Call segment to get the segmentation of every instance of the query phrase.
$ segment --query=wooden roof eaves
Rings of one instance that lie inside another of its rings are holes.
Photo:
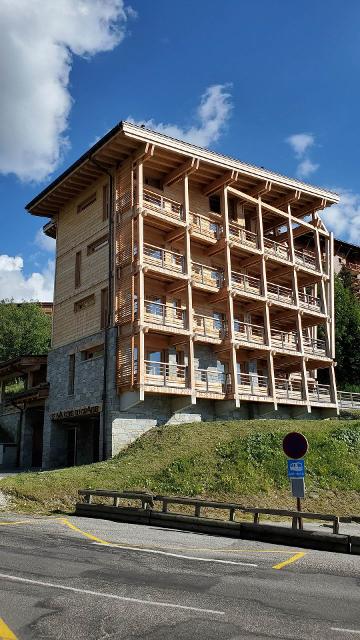
[[[257,179],[269,180],[275,182],[293,190],[303,190],[311,195],[315,196],[324,197],[332,203],[338,203],[339,197],[336,193],[316,187],[288,177],[240,161],[196,146],[186,142],[180,141],[160,133],[143,128],[124,121],[123,124],[123,131],[126,136],[140,140],[148,139],[161,147],[189,156],[197,156],[202,161],[228,169],[237,170],[244,174],[251,176]]]

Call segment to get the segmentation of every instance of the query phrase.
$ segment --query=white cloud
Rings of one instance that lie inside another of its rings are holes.
[[[232,108],[231,97],[229,90],[231,85],[225,84],[216,84],[208,87],[202,95],[200,103],[196,111],[195,118],[196,124],[189,127],[182,127],[175,124],[157,123],[152,119],[144,121],[135,121],[130,115],[127,120],[139,125],[145,125],[147,128],[156,130],[169,136],[189,142],[202,147],[206,147],[212,143],[216,142],[222,133],[229,119]]]
[[[6,174],[13,173],[23,180],[43,180],[55,169],[68,142],[65,134],[72,102],[69,90],[69,75],[71,70],[73,55],[92,56],[99,52],[112,50],[124,37],[126,20],[136,13],[129,7],[125,7],[123,0],[22,0],[0,0],[1,19],[0,24],[0,71],[1,81],[0,104],[0,173]]]
[[[288,137],[286,141],[293,149],[297,157],[301,158],[314,144],[315,140],[313,134],[303,133],[295,134]]]
[[[340,196],[340,201],[338,205],[333,205],[322,212],[321,216],[328,228],[334,232],[335,237],[339,238],[360,246],[360,194],[341,189],[334,189]]]
[[[35,244],[41,249],[48,252],[53,252],[55,251],[56,243],[55,239],[52,238],[44,234],[43,230],[41,227],[37,232],[35,238]]]
[[[315,137],[309,133],[298,133],[290,136],[285,140],[291,147],[295,153],[295,157],[300,161],[297,167],[297,176],[302,179],[309,177],[312,173],[316,172],[319,167],[319,164],[312,162],[309,156],[309,150],[315,145]]]
[[[298,165],[297,169],[297,173],[298,177],[303,178],[309,177],[312,173],[316,172],[319,167],[319,164],[315,163],[314,163],[308,158],[304,158]]]
[[[45,268],[40,272],[34,272],[27,276],[23,272],[24,263],[22,257],[16,256],[0,255],[0,300],[5,299],[13,299],[18,302],[31,300],[46,301],[52,301],[53,297],[54,270],[55,266],[54,261],[49,260]]]

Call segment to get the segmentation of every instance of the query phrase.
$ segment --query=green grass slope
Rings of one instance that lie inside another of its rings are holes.
[[[138,489],[145,489],[165,494],[208,497],[236,501],[249,506],[287,507],[294,505],[286,473],[286,460],[281,447],[283,435],[292,430],[302,431],[309,439],[309,452],[306,458],[307,474],[306,478],[307,496],[304,507],[308,509],[335,512],[341,515],[360,513],[360,421],[298,421],[285,420],[281,421],[237,421],[198,423],[168,426],[153,429],[110,461],[78,467],[40,473],[24,473],[0,481],[0,490],[10,497],[11,508],[26,512],[48,513],[73,509],[79,488]]]

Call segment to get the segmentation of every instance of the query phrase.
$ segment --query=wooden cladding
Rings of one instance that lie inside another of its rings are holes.
[[[83,310],[95,304],[95,295],[91,294],[79,300],[74,303],[74,312],[78,312]]]
[[[109,192],[109,185],[107,184],[103,186],[102,191],[102,207],[103,221],[106,221],[109,217],[109,207],[110,203]]]
[[[81,285],[81,251],[80,251],[76,253],[75,260],[75,288],[79,288]]]
[[[91,205],[96,201],[96,192],[94,192],[94,193],[77,205],[77,213],[79,214]]]
[[[105,329],[109,324],[109,300],[108,287],[101,289],[101,312],[100,327],[101,329]]]
[[[105,234],[87,246],[87,254],[88,256],[94,253],[102,248],[108,244],[108,234]]]

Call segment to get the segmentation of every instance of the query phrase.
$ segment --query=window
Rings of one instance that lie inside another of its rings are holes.
[[[81,361],[86,361],[102,357],[104,356],[104,344],[98,344],[100,345],[95,345],[87,349],[81,351]]]
[[[160,364],[164,362],[164,355],[162,351],[146,351],[146,362],[147,360],[146,369],[146,373],[149,375],[158,375],[156,376],[162,375],[163,371],[162,364]]]
[[[74,393],[75,379],[75,355],[74,353],[69,355],[69,361],[68,382],[68,395],[73,395]]]
[[[96,295],[92,294],[88,296],[79,300],[74,303],[74,312],[78,312],[83,310],[95,304],[95,296]]]
[[[219,312],[213,312],[214,325],[214,329],[221,330],[223,329],[223,314]]]
[[[145,175],[144,180],[145,185],[149,186],[162,190],[162,184],[160,179],[150,176],[146,176]]]
[[[100,329],[104,329],[108,326],[109,322],[109,303],[108,288],[105,288],[101,290],[101,310]]]
[[[75,288],[77,288],[81,286],[81,251],[80,251],[76,253],[75,260]]]
[[[220,196],[218,195],[214,195],[209,197],[209,207],[211,212],[217,213],[221,214],[221,207]]]
[[[105,185],[104,185],[102,190],[103,202],[103,221],[106,221],[109,217],[109,203],[110,205],[109,198],[109,185],[107,184]]]
[[[77,213],[81,213],[83,211],[96,201],[96,192],[92,194],[88,198],[81,202],[77,207]]]
[[[105,234],[87,246],[87,254],[88,256],[94,253],[104,247],[108,244],[108,234]]]

